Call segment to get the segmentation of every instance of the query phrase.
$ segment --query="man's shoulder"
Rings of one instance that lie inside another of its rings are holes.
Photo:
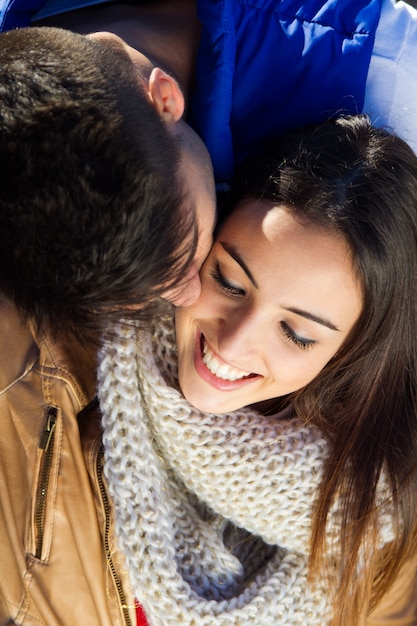
[[[4,393],[8,388],[23,377],[34,365],[37,361],[39,356],[39,349],[35,342],[29,325],[24,322],[13,305],[3,298],[0,298],[0,393]]]

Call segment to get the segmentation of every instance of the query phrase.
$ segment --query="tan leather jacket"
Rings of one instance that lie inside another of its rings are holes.
[[[0,301],[0,624],[91,626],[123,626],[135,624],[134,600],[124,573],[123,561],[114,546],[111,510],[101,469],[101,444],[99,415],[90,402],[94,395],[94,359],[80,348],[67,350],[44,339],[36,343],[28,327],[21,324],[13,308]],[[71,354],[71,361],[64,355]]]
[[[106,487],[101,468],[100,418],[94,403],[94,356],[78,346],[59,346],[47,339],[35,340],[28,326],[21,324],[14,309],[0,301],[0,626],[13,624],[59,626],[135,626],[135,616],[133,595],[126,577],[124,563],[114,543],[111,504],[106,497]],[[356,626],[417,626],[417,555],[372,615]]]

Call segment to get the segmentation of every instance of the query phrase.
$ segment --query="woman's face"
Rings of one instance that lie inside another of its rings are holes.
[[[179,309],[176,316],[179,380],[182,391],[191,404],[203,411],[221,413],[294,392],[311,382],[339,349],[358,318],[362,307],[361,288],[355,275],[349,248],[342,236],[296,220],[286,209],[263,201],[245,200],[221,228],[211,251],[201,270],[202,291],[199,300],[192,306]]]

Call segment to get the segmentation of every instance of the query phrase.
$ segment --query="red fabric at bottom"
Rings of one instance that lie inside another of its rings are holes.
[[[135,600],[136,614],[136,618],[137,626],[149,626],[144,612],[140,604],[136,598]]]

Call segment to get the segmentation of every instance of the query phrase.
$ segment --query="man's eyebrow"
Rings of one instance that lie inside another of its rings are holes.
[[[336,327],[333,323],[326,319],[303,310],[297,308],[289,307],[283,307],[288,311],[324,326],[339,333],[340,329]]]
[[[233,247],[228,244],[223,242],[219,242],[223,248],[239,265],[241,267],[252,283],[254,287],[258,289],[258,285],[251,272],[244,261]]]

